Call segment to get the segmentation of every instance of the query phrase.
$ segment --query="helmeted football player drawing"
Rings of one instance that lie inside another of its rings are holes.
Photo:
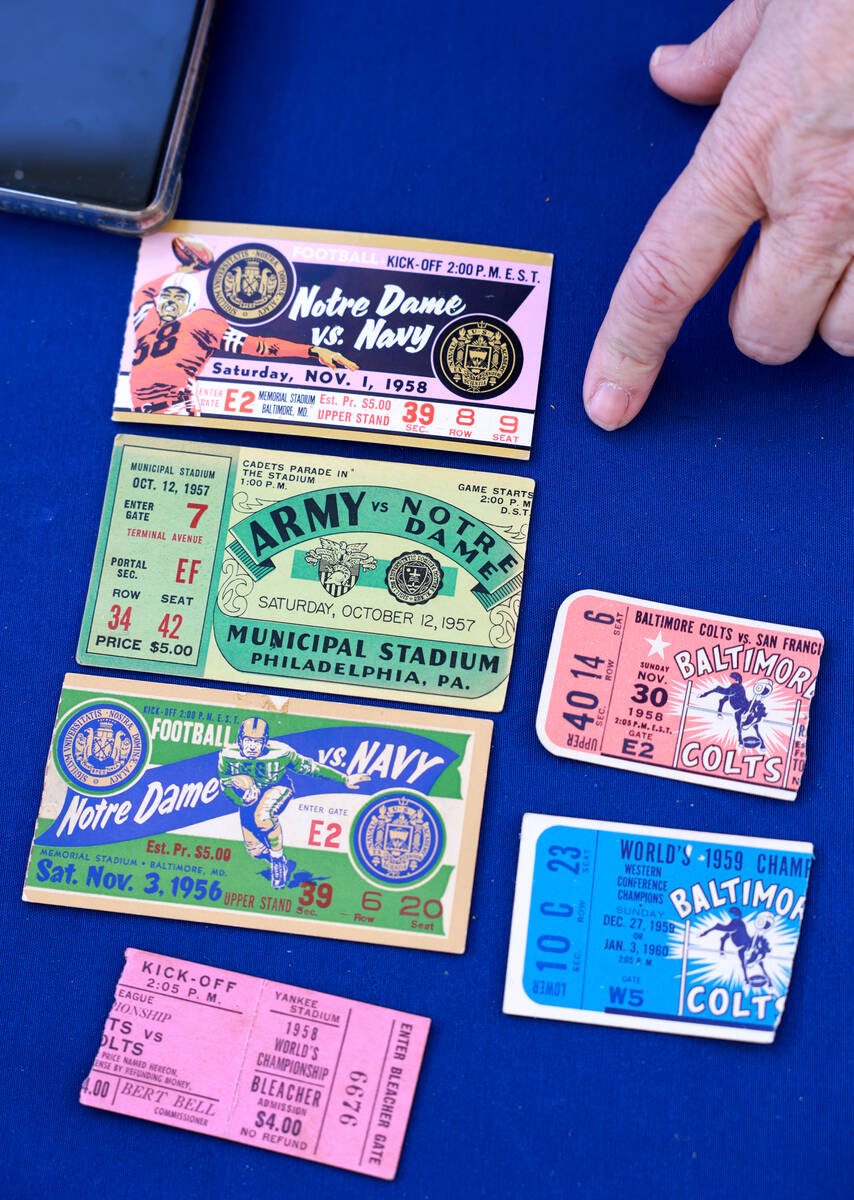
[[[704,937],[713,932],[721,932],[720,955],[725,955],[727,942],[730,938],[737,951],[745,981],[752,986],[763,986],[770,982],[762,962],[770,952],[770,944],[764,935],[773,923],[773,919],[763,913],[754,923],[756,928],[753,934],[749,932],[740,908],[733,906],[728,911],[733,920],[725,923],[719,922],[702,931],[699,936]]]
[[[763,700],[769,696],[773,690],[773,686],[768,680],[761,680],[754,685],[751,697],[748,698],[741,673],[732,672],[729,677],[735,682],[727,687],[715,687],[701,694],[701,698],[718,692],[722,697],[718,705],[718,717],[722,716],[724,706],[729,702],[734,716],[739,746],[758,746],[765,750],[765,744],[758,724],[767,716],[767,710]]]
[[[269,726],[262,718],[247,718],[240,727],[236,746],[228,746],[219,753],[218,773],[222,792],[238,806],[244,841],[248,853],[255,859],[269,857],[271,886],[278,889],[287,886],[295,864],[285,858],[283,834],[279,818],[295,792],[294,776],[305,775],[335,780],[352,789],[370,777],[364,774],[348,775],[300,754],[284,742],[269,738]]]
[[[200,274],[210,266],[213,257],[208,247],[197,239],[184,239],[180,242],[189,249],[174,272],[160,277],[138,289],[133,298],[134,353],[130,373],[132,411],[198,416],[200,411],[194,392],[195,381],[204,364],[215,354],[247,356],[264,359],[299,359],[314,358],[328,368],[356,369],[356,364],[341,354],[324,347],[296,343],[274,336],[260,337],[232,325],[225,317],[202,304],[202,287]]]
[[[731,685],[724,687],[718,686],[701,693],[701,698],[717,693],[722,695],[718,705],[718,717],[722,717],[724,707],[727,703],[731,706],[736,726],[738,741],[740,745],[742,741],[742,719],[749,703],[742,680],[742,675],[738,672],[730,672],[730,678],[734,681]]]

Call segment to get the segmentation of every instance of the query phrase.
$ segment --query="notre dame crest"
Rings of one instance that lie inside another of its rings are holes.
[[[518,378],[522,368],[523,358],[521,343],[515,333],[508,325],[494,317],[468,316],[457,320],[443,330],[435,342],[433,352],[433,366],[435,374],[448,389],[462,397],[494,397],[506,391]]]
[[[405,789],[396,789],[376,794],[355,816],[351,836],[351,849],[358,865],[367,876],[388,885],[411,885],[427,878],[438,866],[445,848],[446,836],[443,820],[435,807],[419,793]]]
[[[133,709],[107,700],[76,708],[65,721],[55,742],[57,761],[64,776],[75,785],[97,793],[121,790],[129,786],[145,767],[150,743],[146,725]]]
[[[209,272],[208,281],[208,295],[213,308],[227,318],[243,325],[262,323],[272,319],[287,305],[295,280],[295,273],[289,261],[271,246],[258,243],[248,243],[233,248],[219,257]]]
[[[386,585],[390,594],[402,603],[413,605],[425,604],[434,598],[441,589],[444,581],[443,571],[438,561],[432,555],[418,551],[410,551],[399,555],[390,562],[386,572]]]

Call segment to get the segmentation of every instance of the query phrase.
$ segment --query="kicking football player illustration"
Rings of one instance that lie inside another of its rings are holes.
[[[715,687],[701,694],[701,698],[717,693],[721,693],[721,698],[718,708],[718,718],[722,715],[724,704],[729,703],[732,708],[736,726],[739,746],[743,744],[742,735],[743,716],[750,705],[742,681],[742,675],[737,672],[732,672],[729,677],[735,682],[727,687]]]
[[[246,849],[254,859],[269,857],[271,886],[277,889],[287,887],[295,866],[293,862],[285,859],[283,834],[279,818],[294,794],[293,775],[317,776],[342,782],[351,790],[370,777],[364,774],[347,775],[300,754],[284,742],[269,739],[269,724],[260,718],[247,718],[240,727],[236,746],[228,746],[220,752],[218,763],[219,780],[223,793],[239,807],[241,825]]]
[[[766,746],[759,727],[760,723],[767,715],[767,710],[763,700],[773,693],[773,684],[767,680],[760,680],[754,685],[748,706],[743,715],[741,727],[743,745],[751,748],[758,745],[764,752]]]
[[[324,347],[296,343],[277,337],[259,337],[233,326],[225,317],[201,305],[202,289],[199,274],[211,265],[214,256],[204,242],[192,238],[176,238],[173,247],[182,264],[172,273],[161,277],[139,288],[133,298],[133,322],[135,334],[135,348],[130,374],[132,411],[199,416],[200,410],[194,392],[194,383],[203,366],[214,354],[243,355],[265,359],[296,359],[315,358],[327,368],[356,369],[356,364],[341,354]]]
[[[763,960],[770,951],[770,944],[762,934],[770,927],[771,919],[761,917],[756,921],[757,933],[753,936],[749,933],[740,908],[734,906],[727,910],[733,919],[727,923],[717,923],[700,933],[701,938],[712,932],[719,931],[723,934],[720,945],[720,955],[725,953],[727,940],[731,939],[736,948],[746,982],[753,986],[765,986],[769,981],[763,965]]]

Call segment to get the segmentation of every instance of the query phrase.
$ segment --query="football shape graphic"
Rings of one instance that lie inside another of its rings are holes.
[[[183,266],[192,270],[203,270],[209,267],[213,261],[213,254],[210,248],[202,240],[191,235],[178,235],[172,239],[172,250],[178,260]]]

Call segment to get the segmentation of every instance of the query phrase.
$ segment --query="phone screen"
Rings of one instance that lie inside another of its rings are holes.
[[[2,6],[2,54],[0,58],[0,188],[127,210],[143,210],[154,197],[161,163],[203,2],[194,0],[5,0]]]

